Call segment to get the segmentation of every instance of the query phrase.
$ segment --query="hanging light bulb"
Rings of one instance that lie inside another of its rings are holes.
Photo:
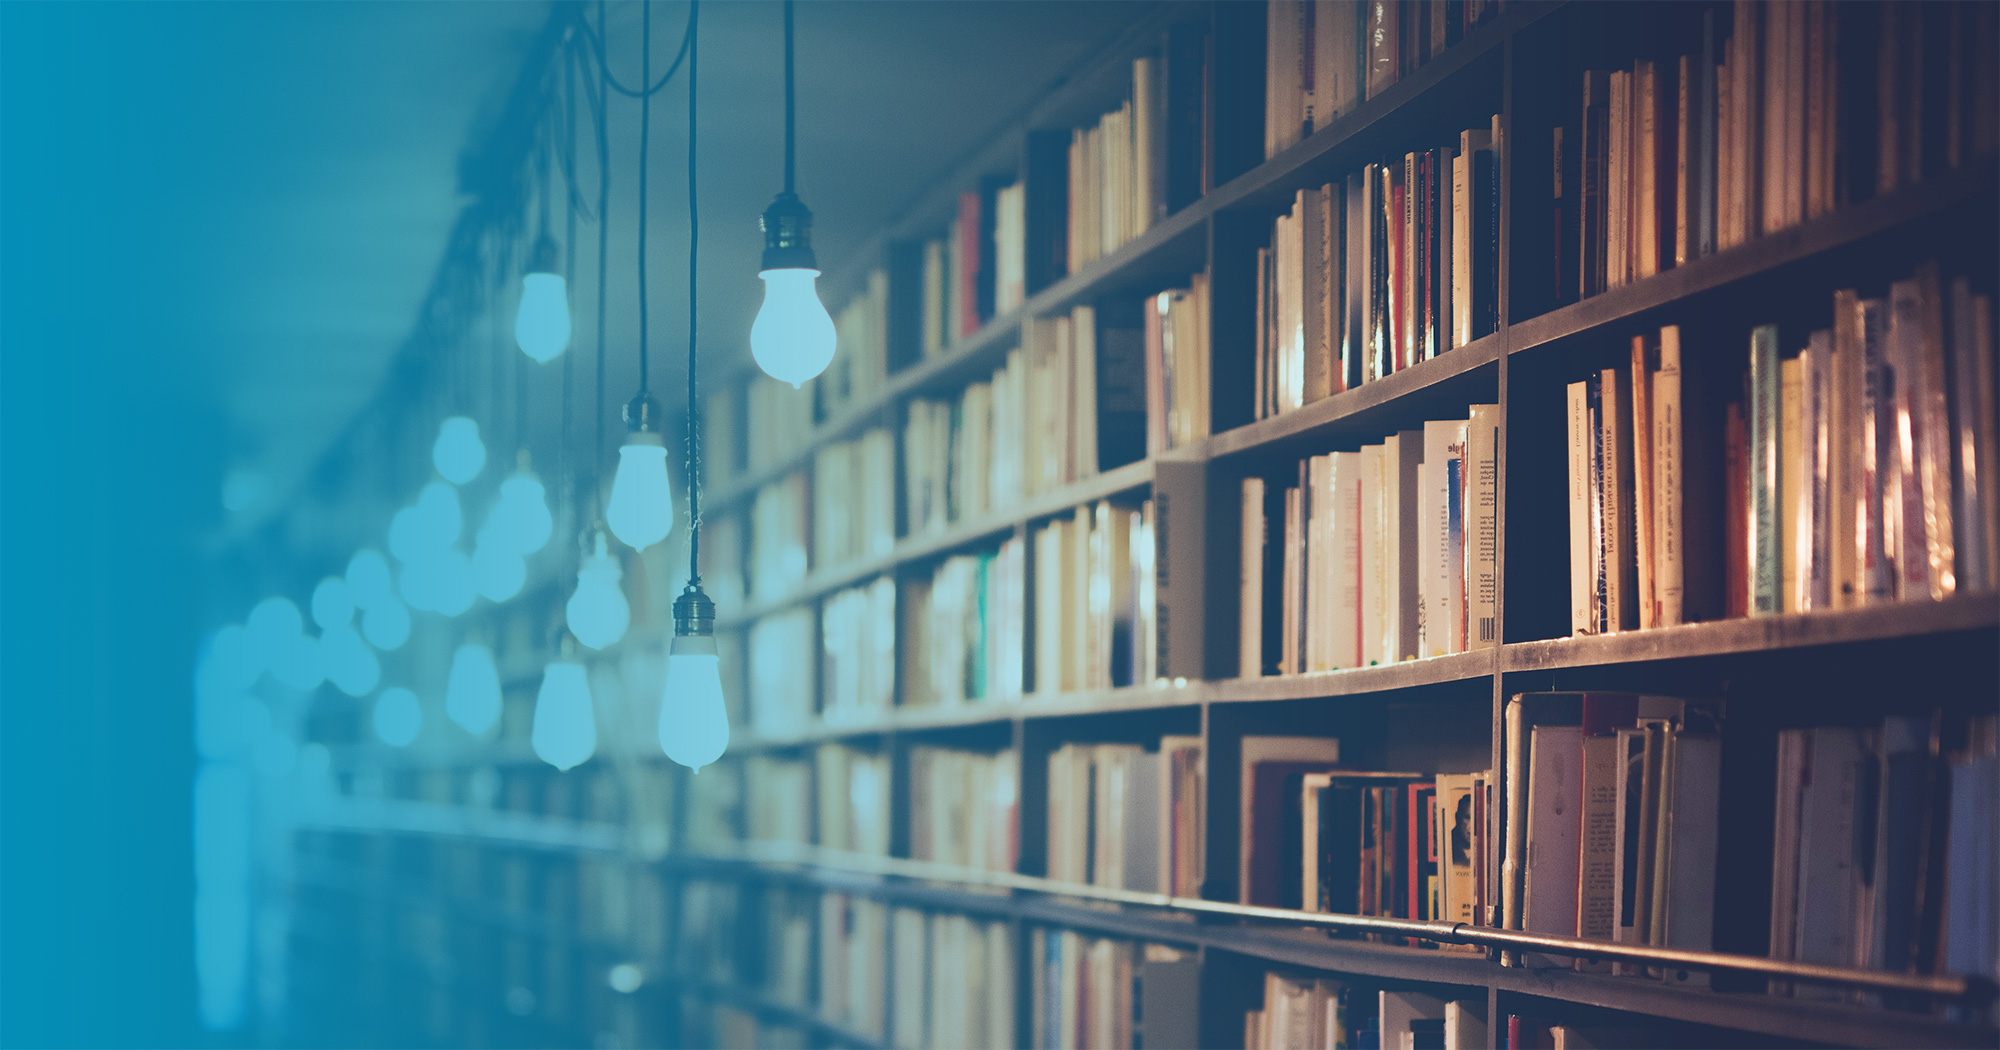
[[[379,601],[368,606],[362,616],[362,634],[371,646],[384,651],[393,651],[401,647],[408,639],[411,629],[411,621],[408,609],[402,601],[391,594]]]
[[[355,605],[345,582],[337,577],[327,577],[316,586],[310,604],[310,609],[313,620],[323,631],[346,625],[351,621]]]
[[[664,540],[672,527],[674,516],[672,496],[665,463],[666,451],[657,423],[659,405],[643,392],[626,405],[624,412],[630,434],[620,450],[620,460],[604,517],[616,538],[638,551]]]
[[[328,680],[343,693],[355,697],[365,696],[379,684],[380,664],[374,652],[350,624],[338,624],[325,630],[318,641],[320,660]]]
[[[468,611],[478,595],[475,575],[471,559],[461,551],[449,548],[437,554],[431,565],[435,589],[432,594],[432,609],[448,617],[455,617]]]
[[[721,757],[728,744],[729,731],[713,631],[714,605],[700,587],[698,548],[701,522],[699,461],[696,452],[699,429],[699,404],[697,382],[697,296],[690,282],[687,439],[689,498],[689,583],[673,604],[674,635],[666,672],[657,731],[660,745],[669,758],[698,772]],[[691,14],[687,60],[689,115],[689,205],[691,226],[697,217],[695,146],[698,39]],[[789,130],[791,3],[785,4],[786,28],[788,120],[787,197],[790,189]],[[690,273],[699,274],[695,240],[690,238]]]
[[[463,485],[478,476],[486,462],[486,451],[479,434],[477,423],[466,416],[452,416],[443,421],[433,447],[433,463],[440,475],[455,485]]]
[[[546,665],[542,683],[538,692],[531,730],[531,744],[537,756],[560,770],[567,770],[589,759],[595,753],[597,740],[594,711],[585,668],[566,655]]]
[[[751,328],[750,340],[754,360],[766,374],[797,387],[822,373],[832,361],[836,347],[836,331],[832,318],[818,296],[815,281],[820,274],[810,242],[811,211],[788,190],[764,212],[760,220],[766,240],[760,277],[765,283],[765,297]]]
[[[538,363],[546,363],[563,353],[570,341],[572,330],[565,279],[558,271],[558,250],[552,238],[544,234],[535,244],[524,276],[514,330],[517,343],[521,350]]]
[[[395,600],[388,562],[379,551],[369,548],[363,548],[355,553],[348,564],[344,579],[347,590],[355,606],[365,611],[383,603]]]
[[[495,725],[500,715],[502,702],[500,681],[492,652],[487,646],[473,642],[460,645],[455,653],[448,677],[445,702],[447,716],[473,736],[482,736]]]
[[[416,539],[420,550],[435,551],[450,547],[458,538],[463,526],[463,517],[459,497],[455,488],[443,481],[433,480],[423,488],[414,507],[417,529]]]
[[[730,737],[713,629],[714,607],[697,582],[691,582],[674,604],[675,632],[668,660],[657,731],[660,744],[667,757],[697,772],[723,755]]]
[[[630,612],[629,605],[619,586],[622,573],[617,561],[610,553],[603,532],[592,533],[593,550],[585,559],[577,574],[578,584],[566,606],[566,623],[577,641],[592,649],[602,649],[619,641],[629,628]]]
[[[793,37],[793,9],[789,0],[784,7],[785,131],[784,189],[759,220],[766,241],[759,275],[765,283],[765,297],[752,326],[750,338],[753,358],[764,373],[797,387],[825,371],[836,351],[836,329],[815,288],[820,272],[810,240],[812,214],[795,193]]]
[[[526,567],[524,558],[500,544],[489,540],[482,532],[481,540],[476,546],[470,563],[477,593],[490,601],[499,602],[508,600],[518,594],[525,583]]]
[[[376,735],[384,742],[394,747],[406,747],[416,739],[423,722],[421,706],[415,694],[406,688],[398,686],[384,690],[377,698],[373,706],[371,722]]]
[[[494,543],[500,549],[524,556],[538,552],[546,545],[553,532],[553,519],[548,505],[546,488],[532,470],[527,449],[518,453],[516,471],[501,483],[498,500],[478,535],[480,544]]]

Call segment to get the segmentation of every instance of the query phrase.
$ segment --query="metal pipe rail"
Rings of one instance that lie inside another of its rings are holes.
[[[986,872],[939,864],[771,842],[745,842],[740,849],[699,857],[668,858],[743,863],[768,868],[811,867],[851,874],[880,875],[991,888],[1270,923],[1324,928],[1330,933],[1356,934],[1373,933],[1484,947],[1492,951],[1530,951],[1636,963],[1668,970],[1732,971],[1791,981],[1811,982],[1944,999],[1986,1001],[1996,997],[1996,987],[1979,976],[1958,974],[1932,975],[1887,972],[1806,963],[1741,954],[1656,947],[1547,935],[1468,924],[1296,910],[1103,887],[1006,872]]]

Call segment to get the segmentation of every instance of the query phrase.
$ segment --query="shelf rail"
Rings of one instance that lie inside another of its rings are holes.
[[[1323,928],[1331,934],[1382,934],[1488,948],[1489,952],[1532,951],[1595,960],[1616,960],[1669,970],[1730,971],[1774,978],[1936,998],[1983,1002],[1997,997],[1994,985],[1979,976],[1958,974],[1924,975],[1829,966],[1734,953],[1635,945],[1500,929],[1461,922],[1425,921],[1250,905],[1096,886],[1005,872],[988,872],[907,859],[859,854],[777,842],[744,842],[739,849],[690,859],[742,863],[766,867],[810,867],[850,874],[878,875],[961,884],[1259,922]]]

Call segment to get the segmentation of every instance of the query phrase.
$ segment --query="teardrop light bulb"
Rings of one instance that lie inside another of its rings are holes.
[[[349,593],[356,607],[363,610],[371,609],[384,602],[395,600],[388,563],[381,553],[369,548],[363,548],[350,559],[344,579]]]
[[[350,624],[340,624],[326,629],[318,640],[320,660],[326,676],[341,692],[354,697],[364,696],[375,689],[380,677],[380,663],[374,652]]]
[[[502,702],[500,681],[492,652],[486,645],[469,643],[458,646],[448,676],[445,700],[446,715],[454,722],[476,737],[483,735],[496,724],[500,715]]]
[[[629,604],[619,587],[622,572],[616,559],[611,556],[602,533],[594,535],[594,552],[586,557],[577,575],[577,587],[566,604],[566,623],[577,641],[592,649],[602,649],[619,641],[629,628],[630,612]]]
[[[310,609],[314,623],[324,631],[350,623],[354,610],[354,602],[345,581],[338,577],[326,577],[316,586],[311,600]]]
[[[476,478],[485,465],[486,451],[479,434],[477,423],[466,416],[452,416],[443,421],[433,447],[433,462],[440,475],[455,485],[462,485]]]
[[[503,602],[517,595],[525,584],[526,572],[525,559],[504,545],[483,535],[472,556],[471,565],[474,581],[479,595],[493,602]]]
[[[634,430],[620,450],[620,460],[605,515],[606,522],[618,540],[638,551],[662,541],[671,529],[674,518],[673,502],[666,466],[666,449],[659,434]]]
[[[384,651],[392,651],[401,647],[408,639],[411,629],[411,621],[408,609],[402,601],[391,595],[378,602],[369,606],[362,615],[362,633],[369,644]]]
[[[596,750],[595,717],[585,668],[579,663],[557,659],[546,666],[532,721],[531,744],[537,756],[561,770],[567,770],[589,759]]]
[[[729,730],[714,636],[675,636],[669,655],[657,731],[661,748],[670,759],[696,771],[716,761],[728,747]]]
[[[531,470],[523,469],[517,471],[502,482],[498,499],[486,525],[482,527],[482,541],[489,529],[494,540],[502,544],[504,549],[523,556],[537,552],[547,544],[553,532],[553,522],[544,485]]]
[[[833,320],[818,296],[815,285],[820,272],[813,268],[764,269],[759,275],[765,283],[765,297],[751,329],[750,340],[754,360],[764,372],[796,388],[822,373],[833,360],[836,346],[836,332]]]
[[[371,721],[376,735],[384,742],[395,747],[406,747],[415,740],[422,727],[422,712],[420,703],[414,693],[403,687],[392,687],[380,693],[373,706]]]
[[[522,288],[514,328],[517,346],[537,363],[546,363],[563,353],[571,340],[572,328],[565,278],[558,273],[558,252],[552,238],[543,235],[536,243],[522,281]]]

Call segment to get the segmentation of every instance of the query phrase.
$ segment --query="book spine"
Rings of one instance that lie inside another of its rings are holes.
[[[1238,676],[1245,678],[1259,677],[1262,673],[1263,655],[1262,651],[1263,625],[1262,621],[1266,527],[1264,520],[1265,480],[1259,477],[1243,478],[1241,490],[1241,530],[1239,652]]]
[[[1928,560],[1927,572],[1931,598],[1938,601],[1956,592],[1956,559],[1951,476],[1950,425],[1946,402],[1945,345],[1942,310],[1942,293],[1935,262],[1926,262],[1916,274],[1918,339],[1915,382],[1912,386],[1913,424],[1920,432],[1917,451]]]
[[[1806,361],[1803,355],[1780,361],[1780,406],[1778,431],[1780,487],[1777,536],[1781,568],[1780,603],[1783,612],[1800,612],[1805,606],[1801,551],[1799,547],[1800,523],[1805,517],[1802,505],[1806,490],[1803,484],[1804,470],[1802,381]]]
[[[1656,625],[1658,604],[1654,585],[1655,541],[1655,516],[1653,430],[1651,399],[1652,375],[1657,357],[1657,343],[1644,336],[1635,336],[1632,341],[1630,370],[1631,404],[1630,437],[1633,453],[1633,517],[1635,525],[1636,597],[1638,628],[1649,629]]]
[[[1892,379],[1888,358],[1888,303],[1878,298],[1860,302],[1860,373],[1861,385],[1859,443],[1862,457],[1858,477],[1861,545],[1858,570],[1867,603],[1892,600],[1896,593],[1894,555],[1897,550],[1895,527],[1898,520],[1895,461],[1893,456],[1895,428],[1891,425],[1893,400],[1888,384]]]
[[[1498,645],[1498,554],[1497,518],[1498,488],[1497,481],[1500,405],[1471,405],[1466,444],[1469,525],[1467,529],[1468,559],[1467,593],[1468,615],[1467,649],[1484,649]]]
[[[1589,482],[1587,449],[1593,439],[1587,430],[1588,416],[1587,383],[1580,381],[1567,384],[1567,429],[1571,631],[1578,635],[1594,633],[1595,627],[1590,618],[1590,597],[1592,586],[1590,571],[1590,535],[1588,509]]]
[[[1832,515],[1831,458],[1835,448],[1831,431],[1832,331],[1823,329],[1811,332],[1802,387],[1801,423],[1805,478],[1798,553],[1804,577],[1803,608],[1822,609],[1832,608]]]
[[[1607,529],[1605,495],[1607,451],[1605,447],[1604,400],[1601,377],[1593,374],[1586,379],[1587,409],[1585,436],[1587,460],[1586,476],[1587,480],[1586,508],[1590,539],[1588,548],[1590,591],[1589,620],[1595,633],[1607,633],[1616,627],[1607,617],[1610,606],[1609,577],[1606,564],[1607,546]]]
[[[1751,587],[1751,610],[1754,615],[1770,615],[1782,611],[1782,551],[1779,507],[1782,497],[1780,469],[1781,381],[1777,326],[1765,325],[1752,329],[1750,349],[1748,427],[1749,536]]]
[[[1331,583],[1329,617],[1329,662],[1332,668],[1353,668],[1361,665],[1361,492],[1362,454],[1358,452],[1336,452],[1331,454],[1330,518],[1329,577]]]
[[[1606,622],[1608,630],[1623,630],[1638,627],[1633,469],[1631,376],[1626,368],[1611,368],[1600,372],[1603,455],[1605,563],[1607,601]]]

